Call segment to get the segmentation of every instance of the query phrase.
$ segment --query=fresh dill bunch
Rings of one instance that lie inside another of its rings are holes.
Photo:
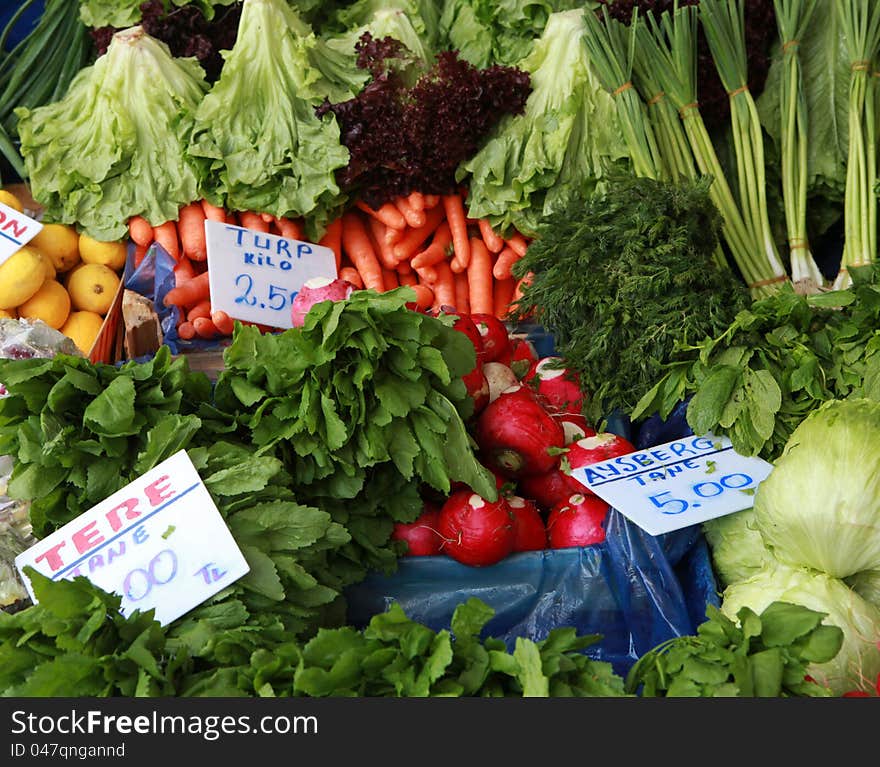
[[[585,415],[597,422],[615,410],[629,414],[644,393],[658,381],[680,346],[697,343],[706,337],[716,335],[731,323],[737,312],[751,305],[750,293],[739,275],[727,266],[719,266],[713,256],[721,232],[722,217],[707,193],[712,179],[671,183],[642,177],[620,176],[609,179],[604,194],[572,200],[566,207],[544,219],[538,236],[514,267],[515,276],[533,275],[512,311],[515,321],[531,317],[551,333],[567,368],[577,371],[588,398]]]

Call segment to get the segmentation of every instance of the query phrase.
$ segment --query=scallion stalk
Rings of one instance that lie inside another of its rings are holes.
[[[782,49],[783,63],[783,75],[780,80],[782,189],[788,239],[791,277],[796,291],[803,294],[815,293],[824,284],[824,278],[812,255],[806,227],[807,181],[808,113],[800,60],[799,45],[806,32],[818,0],[773,0]]]
[[[834,283],[834,288],[845,288],[852,282],[847,269],[873,263],[877,256],[877,202],[874,192],[877,175],[876,161],[878,78],[872,77],[871,72],[880,47],[880,4],[875,0],[836,0],[850,61],[848,132],[849,141],[844,206],[844,247],[840,270]]]
[[[748,86],[747,53],[745,42],[744,7],[743,0],[700,0],[699,15],[711,53],[721,80],[730,97],[732,135],[736,154],[740,203],[743,219],[750,232],[752,242],[762,249],[764,266],[769,274],[760,281],[773,280],[767,287],[777,287],[788,278],[774,239],[767,208],[766,179],[762,128],[755,103]]]
[[[657,82],[678,112],[699,172],[713,178],[709,191],[724,220],[722,233],[731,255],[755,298],[770,295],[787,276],[780,277],[767,258],[744,220],[730,188],[701,115],[697,98],[697,8],[693,6],[680,6],[676,3],[673,9],[662,13],[658,18],[647,13],[637,27],[638,51],[637,65],[654,73]]]
[[[632,76],[636,45],[636,34],[637,8],[633,9],[634,17],[632,26],[628,27],[610,17],[607,6],[602,5],[603,22],[590,10],[585,11],[587,33],[584,38],[593,70],[602,86],[612,95],[636,175],[657,180],[668,177],[653,129],[647,115],[646,108],[633,85]]]

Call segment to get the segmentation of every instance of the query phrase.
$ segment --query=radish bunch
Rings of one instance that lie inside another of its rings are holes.
[[[489,566],[516,552],[566,548],[601,543],[605,538],[605,521],[610,507],[572,476],[572,470],[635,451],[635,447],[625,439],[609,432],[597,433],[582,415],[586,396],[576,375],[566,370],[560,357],[538,357],[528,340],[510,336],[504,323],[489,315],[457,315],[454,326],[474,342],[477,365],[465,379],[476,406],[469,425],[481,462],[496,474],[500,497],[492,503],[461,485],[435,504],[427,503],[424,515],[412,525],[396,525],[394,536],[410,542],[408,555],[433,554],[445,555],[471,566]]]

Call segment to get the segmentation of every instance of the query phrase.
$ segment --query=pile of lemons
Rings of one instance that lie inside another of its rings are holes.
[[[84,355],[88,355],[98,335],[118,289],[126,258],[125,242],[105,242],[96,240],[68,225],[49,223],[44,225],[39,234],[0,265],[0,317],[39,319],[71,338]],[[0,201],[22,213],[23,207],[19,199],[7,190],[0,190]]]

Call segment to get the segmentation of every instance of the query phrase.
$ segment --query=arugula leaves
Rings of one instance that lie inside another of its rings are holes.
[[[853,286],[846,290],[828,292],[809,297],[797,295],[789,285],[738,314],[731,324],[712,337],[696,343],[679,343],[675,360],[667,364],[659,381],[645,393],[630,414],[634,421],[656,412],[665,419],[679,402],[691,396],[685,417],[696,434],[712,433],[729,436],[737,452],[773,460],[780,455],[793,430],[808,414],[828,400],[855,397],[880,399],[880,267],[872,265],[852,269]]]
[[[732,621],[711,604],[707,610],[707,620],[698,627],[696,636],[676,637],[661,644],[642,656],[630,670],[626,680],[626,691],[646,697],[831,697],[831,691],[808,678],[808,664],[828,662],[840,651],[844,633],[836,626],[821,624],[825,614],[793,603],[773,602],[759,615],[746,606],[737,613],[737,622]]]

